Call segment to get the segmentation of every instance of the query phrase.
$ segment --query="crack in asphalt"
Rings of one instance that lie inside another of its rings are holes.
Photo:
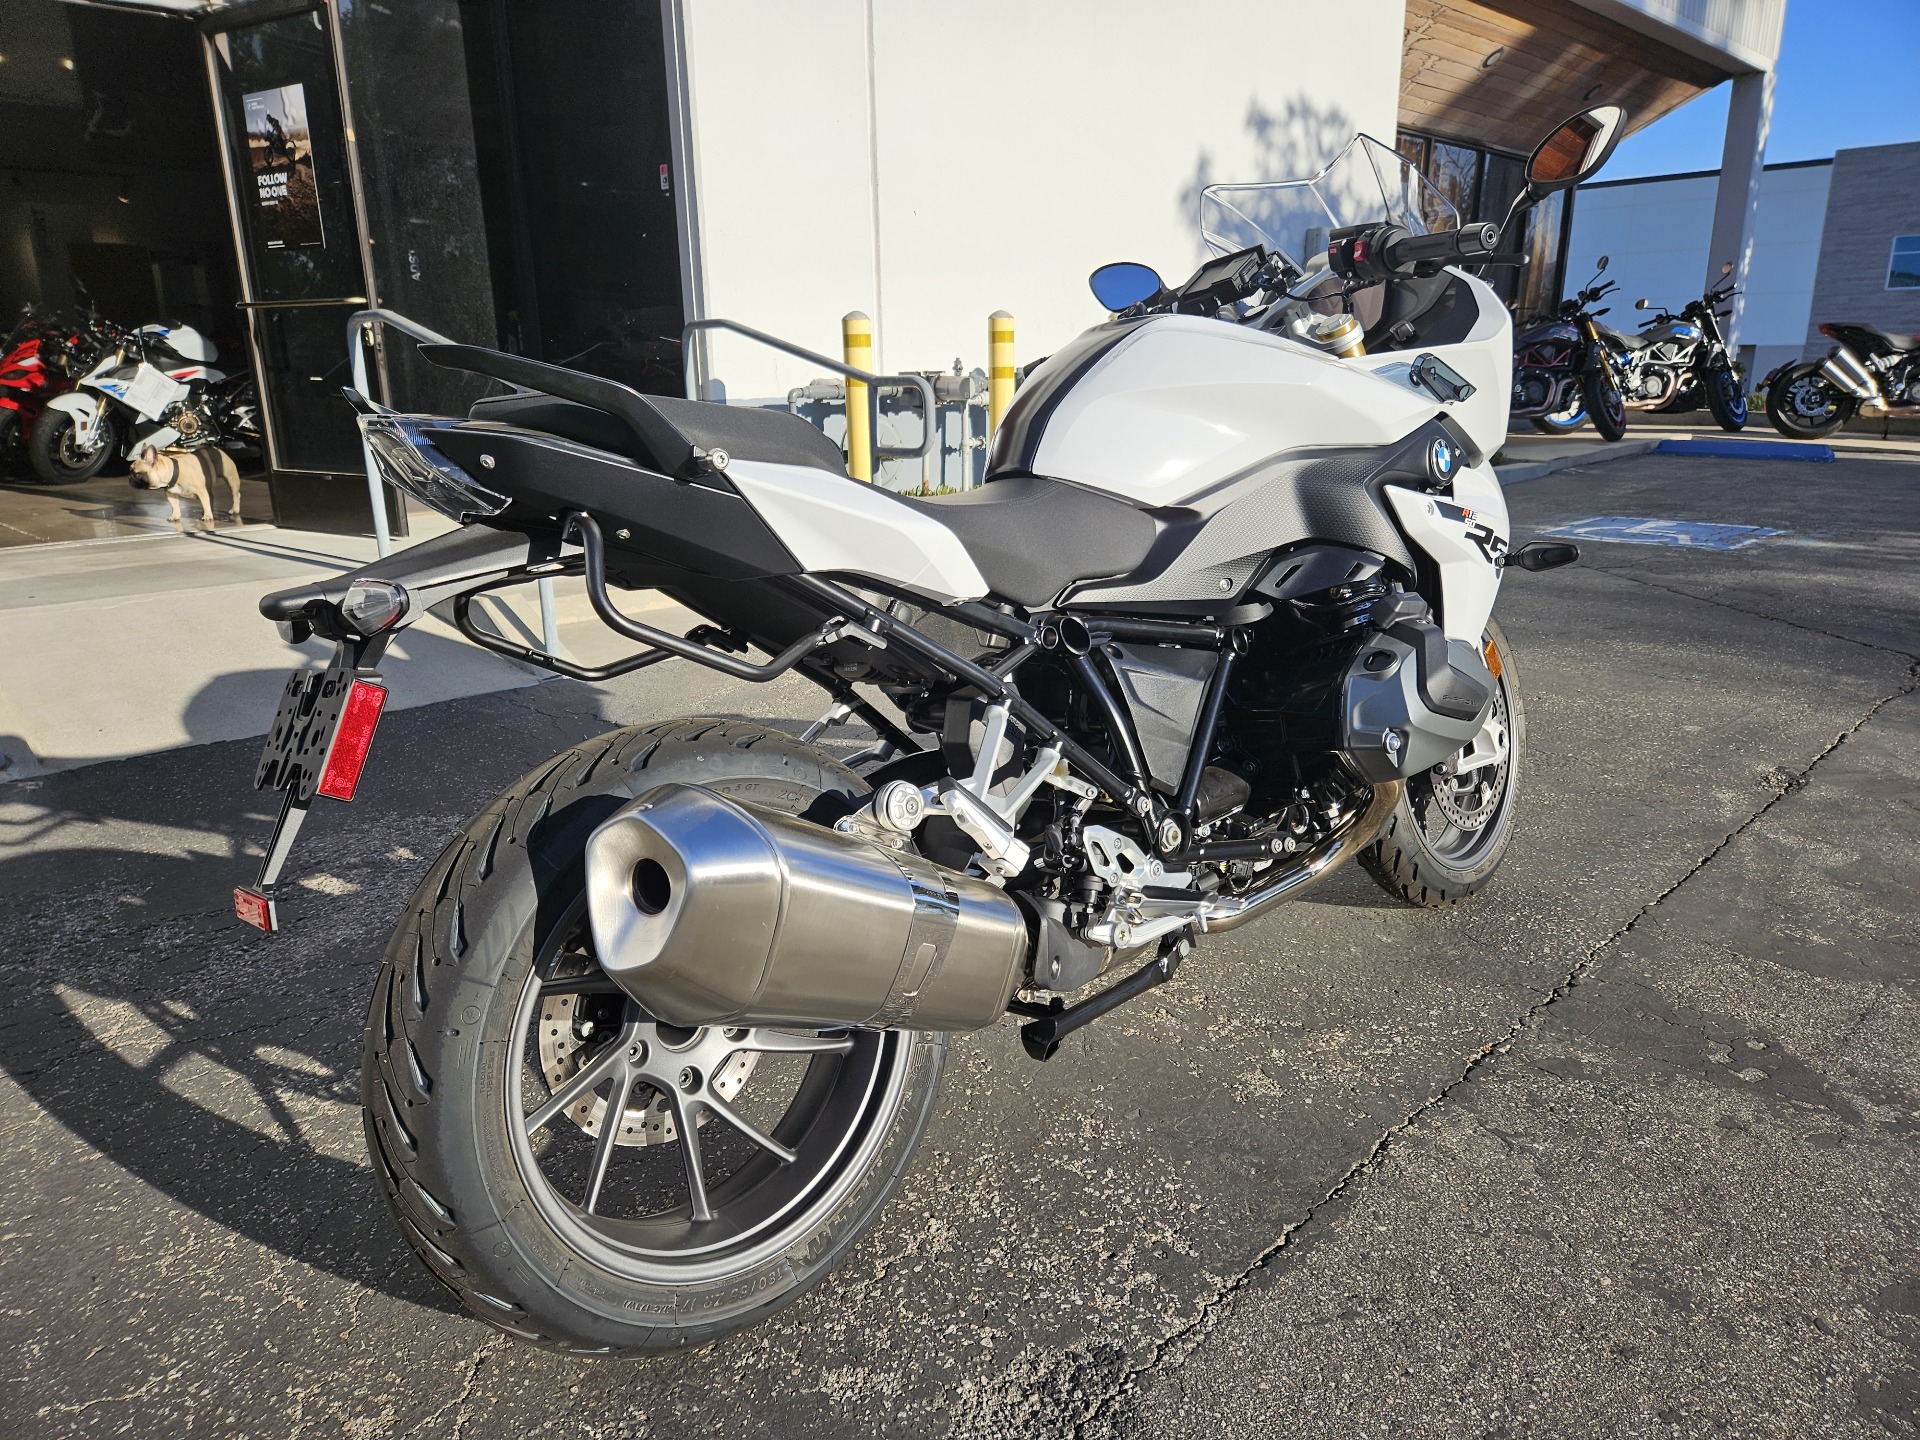
[[[1459,1074],[1377,1138],[1362,1157],[1236,1275],[1202,1302],[1196,1316],[1155,1343],[1145,1362],[1126,1368],[1104,1393],[1096,1396],[1072,1430],[1078,1440],[1092,1440],[1096,1424],[1110,1433],[1113,1414],[1141,1378],[1165,1365],[1182,1363],[1220,1324],[1235,1296],[1275,1262],[1295,1236],[1374,1171],[1391,1146],[1439,1108],[1495,1054],[1505,1053],[1541,1016],[1580,985],[1607,951],[1729,848],[1785,798],[1807,786],[1815,769],[1888,705],[1920,689],[1920,660],[1914,661],[1904,684],[1874,701],[1765,802],[1627,920],[1592,946],[1545,995],[1533,1002],[1500,1038],[1487,1042],[1471,1055]],[[1070,1368],[1090,1368],[1084,1361]]]

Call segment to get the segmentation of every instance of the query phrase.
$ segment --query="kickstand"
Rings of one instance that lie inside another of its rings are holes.
[[[1169,980],[1192,947],[1192,940],[1186,932],[1165,936],[1153,961],[1099,993],[1069,1007],[1052,1010],[1021,1027],[1021,1040],[1029,1056],[1037,1061],[1046,1061],[1055,1053],[1064,1037],[1112,1010]],[[1023,1006],[1022,1013],[1033,1013]]]

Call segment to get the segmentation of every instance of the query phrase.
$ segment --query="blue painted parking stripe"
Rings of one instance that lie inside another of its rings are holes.
[[[1772,459],[1804,461],[1816,463],[1834,463],[1835,455],[1830,445],[1816,443],[1760,440],[1718,439],[1674,439],[1663,439],[1656,448],[1657,453],[1721,458]]]
[[[1724,551],[1743,549],[1790,532],[1771,528],[1680,520],[1608,516],[1584,519],[1541,532],[1544,536],[1606,542],[1709,549]]]

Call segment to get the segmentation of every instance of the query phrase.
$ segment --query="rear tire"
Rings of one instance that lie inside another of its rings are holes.
[[[103,433],[94,451],[84,453],[75,446],[77,423],[73,415],[64,410],[46,409],[36,420],[27,447],[31,466],[37,478],[47,483],[77,483],[97,476],[119,449],[119,430],[110,416],[102,422]]]
[[[1505,721],[1507,754],[1502,763],[1468,773],[1473,779],[1443,776],[1431,770],[1409,779],[1378,840],[1359,854],[1360,863],[1385,890],[1411,905],[1433,908],[1455,905],[1484,888],[1501,862],[1510,840],[1525,747],[1526,721],[1512,656],[1499,625],[1489,620],[1485,642],[1499,660],[1494,714]],[[1478,825],[1458,824],[1480,817]]]
[[[1855,415],[1858,405],[1856,398],[1839,390],[1818,374],[1821,362],[1805,362],[1779,374],[1768,388],[1766,399],[1766,414],[1778,433],[1793,439],[1820,439],[1840,428]]]
[[[386,952],[369,1016],[362,1071],[363,1121],[379,1186],[402,1232],[430,1272],[485,1323],[523,1340],[587,1355],[636,1355],[700,1344],[763,1319],[817,1284],[872,1222],[899,1179],[931,1115],[946,1050],[942,1034],[852,1030],[800,1036],[762,1029],[678,1031],[649,1021],[599,973],[584,916],[583,846],[593,829],[627,801],[669,780],[695,783],[792,813],[839,816],[867,789],[851,771],[785,734],[747,723],[695,718],[617,731],[575,747],[516,783],[470,822],[427,873]],[[620,1057],[671,1053],[682,1085],[699,1086],[701,1073],[746,1116],[762,1101],[758,1141],[725,1115],[620,1076]],[[539,1125],[538,1112],[602,1061],[615,1069]],[[693,1133],[703,1166],[689,1162],[683,1134]],[[715,1217],[698,1219],[694,1186]],[[792,1085],[764,1078],[784,1065]]]
[[[1616,442],[1623,438],[1627,428],[1626,407],[1619,387],[1605,362],[1596,365],[1582,376],[1581,388],[1587,412],[1596,431],[1608,442]]]
[[[1728,365],[1720,364],[1710,368],[1701,381],[1709,411],[1722,429],[1731,432],[1738,432],[1743,429],[1748,417],[1747,401],[1739,378]]]

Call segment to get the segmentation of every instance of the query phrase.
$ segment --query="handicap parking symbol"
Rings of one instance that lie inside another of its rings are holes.
[[[1584,519],[1541,532],[1545,536],[1607,542],[1697,548],[1725,551],[1744,549],[1789,532],[1763,527],[1635,517],[1606,516]]]

